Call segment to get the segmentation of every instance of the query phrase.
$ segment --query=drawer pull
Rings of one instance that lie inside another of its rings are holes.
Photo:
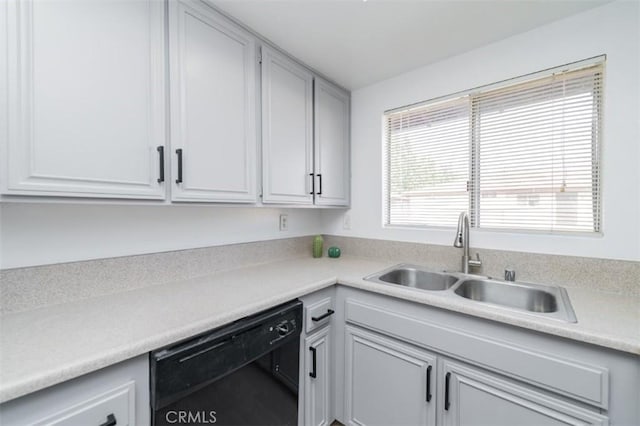
[[[310,377],[315,378],[317,377],[317,373],[316,368],[317,368],[316,364],[317,360],[317,352],[315,347],[311,347],[309,348],[312,353],[312,371],[309,373]]]
[[[326,313],[318,317],[311,317],[312,321],[317,322],[322,320],[330,316],[335,313],[335,311],[331,309],[328,309]]]
[[[107,421],[104,423],[99,426],[114,426],[118,423],[114,414],[109,414],[107,417]]]

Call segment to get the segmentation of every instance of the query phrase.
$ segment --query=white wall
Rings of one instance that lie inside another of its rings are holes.
[[[640,2],[633,1],[618,1],[574,16],[358,90],[352,93],[352,208],[348,213],[351,218],[351,231],[343,230],[343,212],[324,212],[325,232],[341,235],[448,245],[453,243],[454,230],[392,229],[382,227],[381,163],[382,159],[382,114],[386,110],[433,98],[603,54],[607,55],[605,90],[602,179],[603,183],[603,237],[579,237],[519,234],[473,230],[470,243],[475,247],[545,253],[634,260],[640,260]]]
[[[421,242],[448,245],[453,241],[453,230],[416,230],[386,229],[382,228],[381,168],[382,148],[381,117],[384,110],[444,95],[601,54],[607,54],[603,172],[603,237],[566,237],[472,231],[471,242],[476,247],[636,260],[640,260],[640,38],[639,3],[624,1],[610,4],[362,89],[353,92],[352,109],[352,188],[351,231],[343,231],[343,211],[239,207],[48,204],[4,204],[0,206],[0,268],[7,268],[190,248],[313,234],[322,232],[342,235]],[[287,233],[278,231],[278,217],[281,211],[289,214],[290,229]]]
[[[316,234],[321,232],[321,219],[319,210],[303,209],[287,209],[246,207],[110,205],[72,204],[11,204],[0,205],[0,269],[164,251]],[[288,213],[289,231],[279,232],[279,213]]]

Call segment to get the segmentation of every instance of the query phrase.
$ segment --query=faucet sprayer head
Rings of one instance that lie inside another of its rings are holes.
[[[464,222],[467,217],[467,213],[466,212],[462,212],[459,217],[457,229],[456,234],[456,236],[454,240],[453,246],[457,248],[462,248],[464,244],[463,238],[464,226]]]
[[[453,246],[457,248],[462,248],[463,246],[463,242],[462,233],[460,232],[458,232],[454,241]]]

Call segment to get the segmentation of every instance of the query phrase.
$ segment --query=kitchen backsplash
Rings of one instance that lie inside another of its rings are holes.
[[[312,236],[300,237],[122,257],[22,268],[0,270],[0,314],[12,313],[160,284],[188,279],[230,269],[287,259],[311,256]],[[481,249],[471,249],[472,256],[479,251],[483,266],[479,274],[502,278],[505,268],[515,269],[517,280],[571,287],[577,287],[640,297],[640,262],[600,259]],[[330,246],[340,246],[343,256],[350,256],[422,264],[437,270],[460,271],[461,250],[447,246],[325,235],[324,240],[324,255]]]
[[[29,310],[45,306],[78,300],[207,275],[218,271],[310,255],[312,237],[309,236],[184,250],[49,265],[32,267],[0,270],[0,314]]]
[[[640,262],[531,253],[471,248],[471,256],[475,258],[476,252],[480,254],[483,265],[481,270],[472,272],[502,279],[506,268],[516,270],[516,280],[537,283],[583,288],[633,296],[640,296]],[[460,271],[462,250],[451,246],[446,246],[361,238],[334,236],[325,236],[325,246],[339,246],[345,255],[390,260],[427,265],[438,270]]]

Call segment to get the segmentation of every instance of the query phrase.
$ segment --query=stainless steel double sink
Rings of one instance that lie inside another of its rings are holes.
[[[364,280],[385,284],[390,284],[412,288],[423,291],[437,293],[446,297],[463,298],[475,303],[481,303],[498,308],[571,323],[578,322],[565,289],[560,287],[518,282],[510,282],[498,280],[487,277],[446,272],[435,272],[421,266],[410,264],[400,264],[363,278]]]

